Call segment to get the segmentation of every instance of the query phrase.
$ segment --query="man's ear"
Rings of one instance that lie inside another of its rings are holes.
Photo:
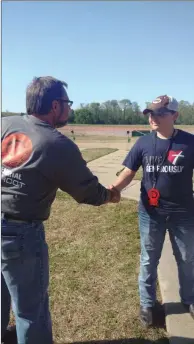
[[[54,100],[53,102],[52,100],[52,108],[55,112],[58,108],[58,101]]]

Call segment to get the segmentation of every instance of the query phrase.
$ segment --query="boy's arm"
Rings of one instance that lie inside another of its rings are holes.
[[[133,179],[136,173],[136,171],[134,171],[126,167],[124,169],[119,176],[115,182],[108,188],[113,189],[115,189],[114,188],[120,192],[127,186],[128,186]]]

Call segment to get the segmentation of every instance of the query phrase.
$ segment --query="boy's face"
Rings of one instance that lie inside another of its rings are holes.
[[[162,114],[158,114],[150,113],[149,116],[149,123],[153,131],[154,130],[158,131],[161,130],[165,130],[165,129],[173,127],[176,119],[177,119],[178,115],[178,113],[173,113],[167,112]]]

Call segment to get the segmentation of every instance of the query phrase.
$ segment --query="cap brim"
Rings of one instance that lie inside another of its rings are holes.
[[[162,115],[167,112],[172,112],[172,110],[167,109],[169,108],[163,107],[162,108],[154,109],[150,109],[146,108],[143,112],[144,115],[148,115],[146,114],[151,113],[159,116]]]
[[[146,114],[150,113],[154,111],[151,109],[146,108],[143,112],[144,115],[148,115]]]

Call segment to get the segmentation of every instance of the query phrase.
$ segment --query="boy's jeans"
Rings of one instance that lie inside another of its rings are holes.
[[[148,307],[153,307],[156,301],[156,291],[157,269],[162,250],[166,232],[167,228],[168,229],[173,251],[177,262],[178,268],[180,288],[180,293],[181,301],[186,304],[194,304],[194,217],[178,214],[174,214],[169,217],[160,215],[150,216],[147,212],[139,211],[139,226],[141,241],[141,250],[140,269],[139,282],[140,302],[141,306]]]
[[[1,245],[2,255],[1,275],[2,287],[2,309],[1,314],[2,336],[3,336],[9,321],[10,301],[11,299],[12,306],[16,321],[16,325],[18,344],[52,344],[52,331],[51,320],[49,311],[48,292],[49,277],[48,254],[48,248],[45,240],[44,227],[41,222],[24,223],[12,222],[2,218],[2,224],[1,235],[2,241]]]

